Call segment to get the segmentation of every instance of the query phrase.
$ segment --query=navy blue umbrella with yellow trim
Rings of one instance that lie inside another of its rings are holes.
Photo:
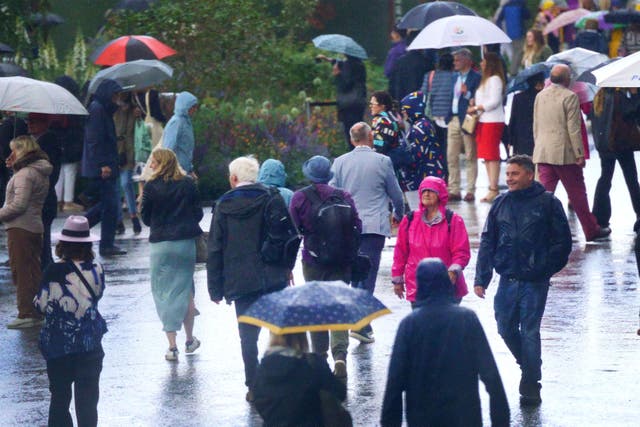
[[[276,334],[285,334],[309,331],[344,330],[359,330],[376,318],[391,312],[377,298],[363,290],[349,287],[343,282],[338,281],[328,282],[312,281],[300,286],[290,287],[262,296],[242,315],[238,317],[238,321],[268,328],[272,332]]]

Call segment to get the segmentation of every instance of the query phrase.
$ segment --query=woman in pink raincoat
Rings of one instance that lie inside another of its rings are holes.
[[[418,210],[411,212],[403,218],[399,226],[392,270],[392,282],[394,286],[394,291],[399,298],[403,298],[406,290],[406,299],[413,304],[416,298],[416,269],[421,260],[428,257],[436,257],[441,259],[447,267],[451,281],[455,284],[455,298],[459,301],[469,292],[462,272],[470,260],[470,246],[467,232],[463,219],[457,214],[447,209],[448,194],[445,181],[438,177],[428,176],[421,183],[419,187],[420,204]]]

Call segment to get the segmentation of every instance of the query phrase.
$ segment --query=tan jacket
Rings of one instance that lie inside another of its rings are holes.
[[[43,205],[48,192],[49,184],[48,176],[52,173],[53,167],[43,152],[33,152],[25,155],[14,164],[14,175],[7,184],[5,205],[0,209],[0,222],[4,223],[6,229],[15,228],[23,229],[33,233],[43,233],[42,211]]]
[[[557,165],[575,164],[577,157],[584,157],[581,132],[581,115],[578,96],[570,90],[557,84],[553,84],[540,92],[536,97],[534,105],[533,124],[534,147],[533,156],[534,164],[543,163]]]

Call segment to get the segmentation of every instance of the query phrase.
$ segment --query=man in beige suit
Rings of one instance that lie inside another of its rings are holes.
[[[577,214],[587,241],[591,241],[606,237],[612,232],[608,227],[601,228],[589,209],[583,173],[585,158],[582,144],[579,100],[576,94],[568,89],[570,82],[570,67],[560,63],[552,68],[550,78],[552,84],[536,96],[534,107],[534,121],[533,125],[534,145],[533,160],[538,169],[539,180],[547,191],[554,192],[559,180],[563,185],[568,195],[569,201]]]

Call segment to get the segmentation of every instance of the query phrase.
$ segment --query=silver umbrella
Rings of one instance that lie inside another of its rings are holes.
[[[140,90],[163,82],[171,77],[173,73],[173,68],[159,60],[137,60],[118,64],[102,70],[97,73],[91,81],[89,88],[89,93],[95,93],[100,83],[106,79],[111,79],[116,81],[122,86],[124,90]]]
[[[0,110],[19,112],[34,112],[48,114],[61,114],[88,115],[87,111],[77,98],[63,87],[56,84],[28,78],[16,76],[17,77],[0,77]]]
[[[364,48],[356,42],[350,37],[338,34],[329,34],[315,37],[312,41],[317,48],[336,53],[341,53],[350,56],[362,59],[367,59],[367,54]]]

